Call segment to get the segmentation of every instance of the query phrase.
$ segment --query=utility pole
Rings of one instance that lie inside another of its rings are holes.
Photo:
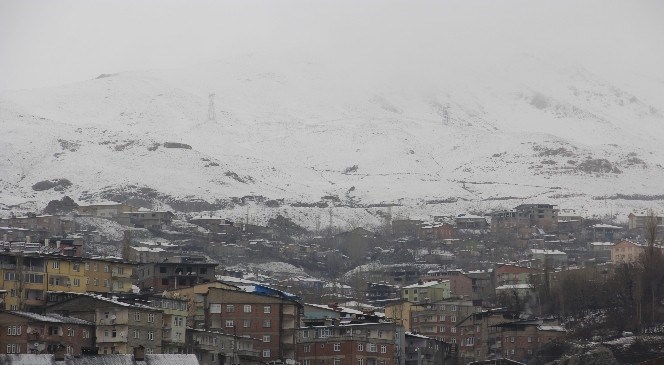
[[[209,97],[208,117],[208,121],[216,121],[216,114],[214,104],[214,100],[215,94],[210,92]]]

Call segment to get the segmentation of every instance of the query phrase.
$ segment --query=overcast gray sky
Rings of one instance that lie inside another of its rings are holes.
[[[198,1],[148,0],[136,1],[66,0],[60,1],[0,0],[0,90],[42,87],[91,79],[102,73],[113,73],[127,70],[181,67],[254,52],[267,54],[303,50],[327,58],[363,63],[368,67],[378,62],[396,65],[422,61],[424,67],[435,62],[425,61],[454,57],[463,63],[478,59],[500,59],[500,53],[531,52],[577,62],[594,71],[608,73],[636,70],[664,78],[664,1],[563,0],[555,1],[512,0],[506,1],[294,1]]]

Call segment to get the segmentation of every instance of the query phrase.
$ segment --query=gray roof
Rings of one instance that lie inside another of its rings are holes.
[[[75,357],[67,356],[65,360],[56,362],[53,354],[44,354],[36,355],[32,354],[10,355],[0,354],[0,365],[200,365],[194,354],[155,354],[145,355],[145,361],[135,361],[133,355],[122,355],[118,354],[108,355],[99,355]]]
[[[91,322],[80,319],[72,317],[67,317],[56,314],[49,314],[43,315],[29,312],[15,311],[8,312],[8,313],[31,319],[37,321],[41,322],[58,323],[73,324],[90,325],[95,325]]]

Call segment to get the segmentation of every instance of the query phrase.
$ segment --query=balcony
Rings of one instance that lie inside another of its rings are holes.
[[[255,350],[251,349],[253,350],[236,350],[236,354],[241,358],[256,358],[260,356],[260,350]]]

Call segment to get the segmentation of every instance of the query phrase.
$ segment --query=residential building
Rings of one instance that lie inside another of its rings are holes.
[[[450,346],[444,342],[437,339],[417,334],[406,332],[405,335],[405,349],[404,353],[405,361],[405,365],[433,365],[444,364],[445,358],[449,355]]]
[[[210,288],[205,298],[205,311],[206,329],[214,331],[222,331],[236,335],[264,339],[258,348],[261,352],[261,361],[265,362],[295,358],[296,333],[299,327],[302,310],[302,306],[294,296],[255,283],[251,288],[251,292],[218,288]]]
[[[541,228],[547,231],[556,231],[558,220],[558,208],[556,205],[544,204],[522,204],[512,210],[495,212],[491,214],[491,224],[493,232],[499,228],[528,228],[534,226]]]
[[[390,322],[373,323],[338,325],[308,327],[299,329],[297,335],[297,361],[304,365],[326,364],[331,365],[393,365],[404,364],[403,354],[404,336],[403,329]]]
[[[539,267],[543,268],[547,266],[554,267],[567,266],[568,262],[568,257],[567,253],[558,250],[540,249],[530,249],[530,254],[534,260],[538,262]]]
[[[137,271],[137,285],[141,288],[146,289],[151,288],[156,292],[190,286],[215,281],[215,269],[218,263],[210,263],[192,258],[186,257],[172,257],[166,261],[155,263],[147,263],[141,264]]]
[[[558,340],[566,334],[565,328],[561,327],[558,320],[529,319],[527,320],[516,320],[497,324],[492,326],[496,329],[492,334],[493,338],[489,341],[501,352],[503,358],[515,360],[525,363],[532,359],[537,350],[542,346],[550,342]]]
[[[189,315],[188,313],[186,326],[191,328],[200,329],[205,328],[205,296],[208,292],[210,288],[224,288],[230,290],[241,290],[236,286],[235,286],[217,281],[199,284],[188,287],[182,287],[165,291],[161,294],[166,297],[187,300]]]
[[[611,260],[614,264],[623,263],[632,263],[637,261],[639,257],[645,250],[645,245],[638,244],[627,240],[624,240],[620,242],[615,244],[611,248]]]
[[[96,346],[101,354],[132,354],[136,348],[143,347],[148,354],[157,353],[162,353],[163,316],[162,311],[151,306],[121,302],[115,298],[106,298],[99,295],[89,294],[81,294],[63,301],[46,307],[46,313],[55,313],[65,316],[79,318],[96,324],[95,336],[96,340]]]
[[[96,204],[86,205],[79,205],[77,209],[80,215],[91,216],[105,218],[116,218],[122,213],[138,211],[139,208],[131,205],[127,204],[112,202],[101,202]]]
[[[398,298],[400,294],[400,290],[398,286],[392,284],[384,283],[367,283],[367,287],[365,297],[369,302],[372,302],[388,300]]]
[[[137,211],[127,212],[120,212],[116,218],[119,223],[137,228],[143,228],[161,230],[166,226],[170,224],[173,218],[175,217],[173,213],[169,211],[152,211],[141,209]]]
[[[644,229],[647,224],[647,220],[650,214],[651,213],[643,211],[641,212],[633,212],[628,215],[628,227],[630,230],[637,229]],[[654,215],[657,225],[664,225],[664,216]]]
[[[397,220],[392,220],[392,232],[395,237],[418,237],[418,228],[422,225],[423,221],[414,219],[401,219]]]
[[[450,280],[433,280],[435,281],[423,282],[418,282],[418,283],[402,287],[401,290],[402,299],[404,299],[414,303],[423,302],[435,302],[452,297],[451,296]]]
[[[622,232],[623,228],[618,226],[611,225],[605,224],[596,224],[592,226],[593,234],[593,239],[597,241],[613,242],[622,238]]]
[[[65,317],[55,314],[42,315],[28,312],[14,311],[0,312],[0,354],[27,354],[54,353],[58,347],[62,347],[65,353],[71,355],[81,355],[83,350],[94,348],[94,323],[76,318],[70,317]]]
[[[521,266],[509,264],[497,264],[494,269],[494,279],[496,286],[523,284],[528,284],[532,283],[531,277],[534,275],[538,275],[542,273],[542,270],[537,268]]]
[[[411,332],[411,327],[410,322],[413,303],[403,299],[392,301],[386,304],[384,310],[386,320],[393,321],[398,326],[403,327],[405,332]]]
[[[226,333],[218,331],[210,331],[202,329],[193,329],[189,328],[187,331],[187,341],[190,345],[189,348],[196,356],[202,365],[234,364],[251,365],[256,365],[265,364],[261,360],[261,352],[256,349],[263,339],[252,338],[247,336],[237,336],[230,333]]]

